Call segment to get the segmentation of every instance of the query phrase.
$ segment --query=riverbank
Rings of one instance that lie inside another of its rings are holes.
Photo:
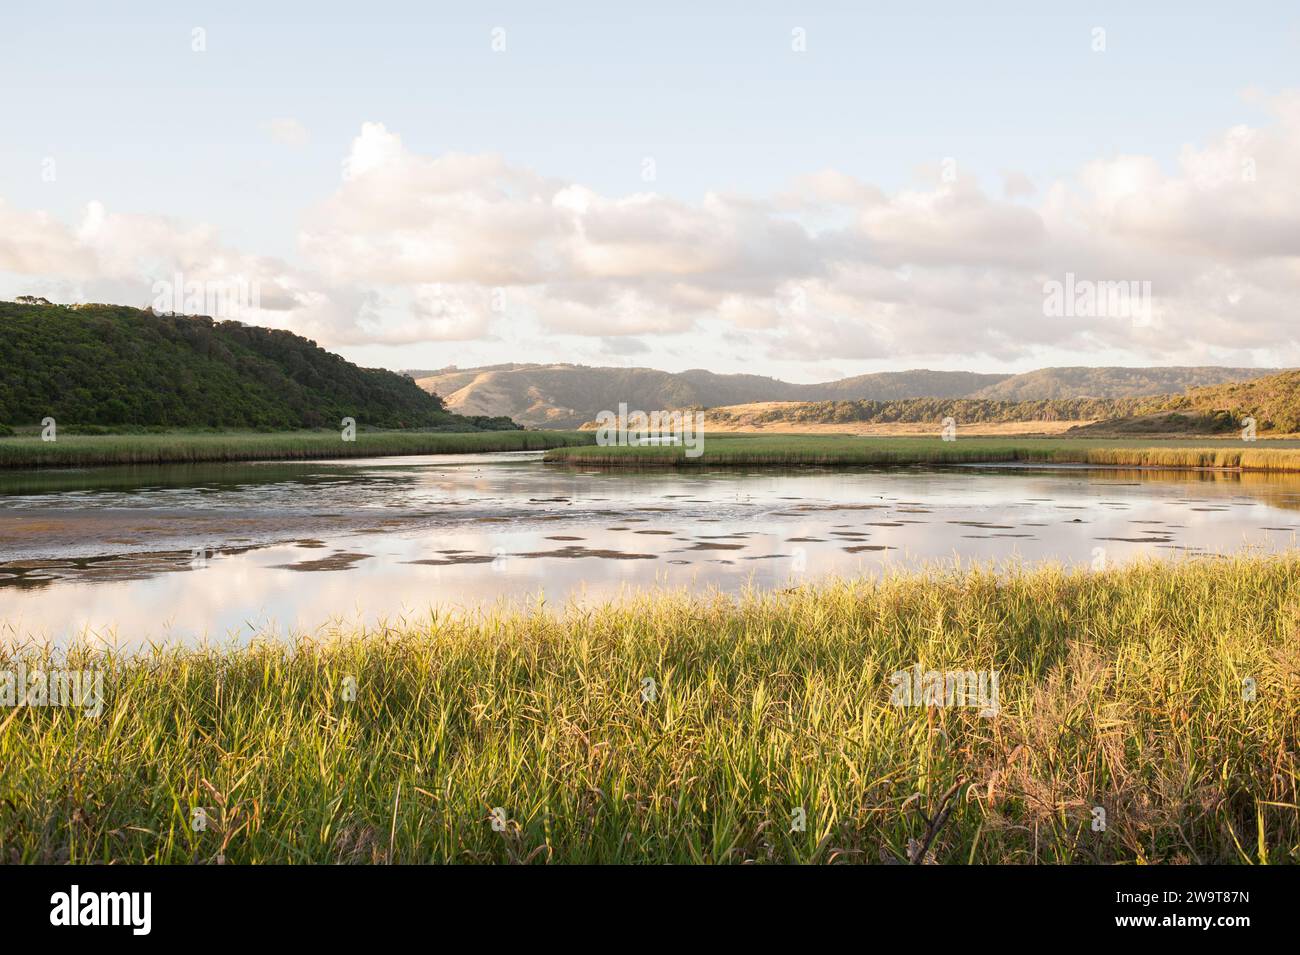
[[[538,450],[593,443],[595,436],[574,432],[528,431],[490,431],[459,433],[402,431],[358,432],[354,440],[344,441],[339,430],[279,432],[189,432],[104,435],[60,434],[55,441],[46,442],[33,435],[0,437],[0,469],[283,460],[312,460],[400,455]]]
[[[1233,863],[1300,862],[1296,741],[1300,725],[1296,632],[1300,617],[1300,555],[1142,564],[1099,573],[1038,569],[1000,577],[979,570],[842,581],[732,599],[664,593],[570,614],[486,614],[234,650],[157,650],[137,658],[78,650],[60,662],[25,655],[23,665],[101,672],[103,709],[98,717],[47,705],[0,710],[0,758],[6,767],[0,841],[8,862],[648,862]],[[995,706],[895,705],[912,673],[979,673],[997,679]],[[20,661],[9,651],[0,669],[14,672]]]
[[[616,468],[770,467],[826,466],[889,466],[1000,463],[1027,463],[1082,464],[1173,469],[1208,468],[1262,471],[1300,472],[1300,441],[1288,440],[1249,442],[1240,441],[1036,438],[960,438],[947,442],[938,437],[866,437],[839,435],[744,435],[705,436],[701,455],[691,458],[679,447],[601,447],[593,445],[549,450],[544,459],[547,463]]]

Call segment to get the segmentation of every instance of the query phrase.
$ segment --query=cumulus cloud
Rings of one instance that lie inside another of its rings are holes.
[[[650,193],[609,198],[581,185],[550,180],[491,155],[423,157],[406,150],[398,137],[379,124],[367,123],[350,147],[339,189],[310,212],[299,238],[305,256],[332,281],[417,285],[446,282],[532,290],[528,297],[555,328],[605,335],[612,324],[621,333],[682,330],[733,294],[771,295],[784,277],[814,274],[822,268],[813,238],[804,227],[773,214],[768,204],[710,194],[696,205]]]
[[[41,211],[31,212],[13,208],[0,197],[0,271],[26,275],[46,275],[76,278],[93,273],[95,269],[94,253],[77,242],[75,234],[62,222]]]
[[[0,202],[0,272],[87,283],[124,283],[181,270],[198,278],[233,276],[260,284],[263,299],[251,319],[303,331],[329,345],[497,339],[519,320],[546,333],[640,342],[646,336],[700,335],[788,359],[1015,360],[1049,348],[1125,354],[1152,361],[1270,352],[1278,364],[1300,359],[1300,339],[1291,313],[1300,282],[1300,95],[1288,94],[1269,100],[1275,118],[1263,128],[1235,127],[1200,145],[1185,147],[1168,169],[1153,157],[1123,155],[1091,162],[1066,181],[1035,183],[1025,171],[1005,172],[991,191],[961,173],[934,176],[930,184],[889,193],[833,168],[812,171],[769,198],[713,192],[692,201],[648,191],[608,196],[583,184],[550,178],[494,155],[420,155],[381,123],[364,123],[342,160],[337,187],[304,211],[298,238],[300,263],[291,264],[226,247],[211,228],[88,205],[80,221],[69,224]],[[1080,280],[1150,282],[1153,320],[1142,324],[1108,315],[1045,316],[1044,285],[1070,273]]]
[[[201,282],[258,283],[265,289],[264,307],[273,310],[290,307],[294,270],[276,259],[253,255],[221,244],[215,230],[205,225],[187,225],[164,217],[115,213],[96,200],[87,203],[79,220],[68,224],[42,213],[14,212],[0,203],[0,271],[99,288],[110,285],[124,292],[128,304],[148,304],[155,282],[173,280],[178,273],[187,281]]]

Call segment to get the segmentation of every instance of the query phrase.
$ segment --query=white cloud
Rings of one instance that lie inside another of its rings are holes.
[[[77,224],[0,203],[0,272],[102,288],[139,287],[142,305],[149,280],[180,270],[197,278],[234,276],[261,283],[261,312],[250,318],[308,333],[326,345],[490,340],[509,334],[520,321],[547,333],[593,337],[708,335],[735,328],[756,352],[792,360],[884,358],[969,361],[983,355],[1010,362],[1053,347],[1157,361],[1268,354],[1281,364],[1300,356],[1293,306],[1300,285],[1300,94],[1270,99],[1275,121],[1261,128],[1235,127],[1202,145],[1185,147],[1169,169],[1150,156],[1118,156],[1089,163],[1073,179],[1036,185],[1026,172],[1006,172],[992,194],[963,174],[889,194],[837,170],[816,170],[769,199],[710,193],[693,202],[652,192],[608,196],[583,184],[549,178],[493,155],[419,155],[380,123],[365,123],[343,159],[337,188],[303,213],[299,266],[227,248],[211,227],[111,211],[92,201]],[[1069,272],[1089,281],[1150,281],[1159,319],[1147,327],[1108,318],[1046,318],[1042,285]],[[510,303],[503,313],[491,307],[500,295]]]
[[[44,212],[32,212],[15,209],[0,198],[0,271],[24,275],[48,275],[74,279],[95,272],[95,260],[93,252],[79,243],[75,235],[62,223]]]

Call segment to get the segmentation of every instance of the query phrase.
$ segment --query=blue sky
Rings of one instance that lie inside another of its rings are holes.
[[[615,198],[647,193],[699,208],[711,192],[769,203],[800,177],[829,169],[891,195],[933,186],[934,166],[951,157],[968,187],[1001,202],[1009,172],[1025,176],[1036,192],[1014,200],[1033,207],[1053,183],[1073,183],[1089,163],[1142,155],[1176,178],[1183,149],[1208,147],[1235,125],[1267,130],[1279,121],[1270,99],[1299,86],[1300,13],[1284,3],[1211,4],[869,3],[450,4],[373,2],[368,4],[132,3],[32,4],[0,14],[0,94],[7,133],[0,142],[0,203],[17,214],[45,212],[74,231],[91,201],[110,211],[210,229],[223,246],[306,270],[319,269],[300,240],[304,225],[340,187],[341,170],[365,123],[380,124],[413,156],[498,155],[508,166]],[[1077,335],[1001,349],[986,342],[950,351],[893,346],[785,360],[771,324],[720,321],[711,302],[692,315],[615,328],[630,334],[559,333],[529,310],[519,313],[516,341],[497,324],[477,337],[371,345],[358,335],[341,336],[337,348],[358,360],[397,366],[535,359],[601,361],[600,355],[633,354],[637,363],[688,368],[715,354],[717,370],[763,370],[804,380],[921,363],[942,367],[1020,368],[1052,363],[1143,363],[1159,357],[1137,343],[1106,335],[1084,347]],[[1288,342],[1246,353],[1229,340],[1204,340],[1198,354],[1246,363],[1292,360]],[[0,293],[14,294],[60,276],[5,266],[0,258]],[[388,308],[400,312],[414,293],[409,283],[379,282]],[[809,230],[857,213],[839,210],[796,214]],[[806,30],[806,53],[790,48],[795,28]],[[365,295],[367,276],[349,275],[350,290]],[[549,347],[547,354],[511,355],[511,347]],[[505,51],[492,51],[492,29],[504,29]],[[192,50],[193,29],[205,30],[206,50]],[[1094,50],[1093,28],[1105,30],[1105,51]],[[58,163],[54,182],[41,174],[48,158]],[[645,158],[654,160],[654,182],[642,178]],[[773,339],[749,348],[748,332]],[[420,282],[442,282],[436,266]],[[894,257],[891,270],[915,267]],[[1046,274],[1070,268],[1059,259]]]

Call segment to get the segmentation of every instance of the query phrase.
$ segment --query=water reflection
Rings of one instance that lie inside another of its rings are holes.
[[[526,454],[298,463],[97,470],[0,476],[0,615],[7,638],[65,639],[84,632],[127,643],[143,639],[245,638],[254,631],[311,631],[330,619],[364,623],[426,616],[432,609],[469,609],[494,600],[591,600],[646,586],[778,586],[828,573],[857,574],[932,560],[1122,562],[1140,554],[1216,554],[1250,546],[1271,551],[1296,545],[1300,481],[1293,475],[1074,469],[983,468],[867,470],[620,472],[561,469]]]

